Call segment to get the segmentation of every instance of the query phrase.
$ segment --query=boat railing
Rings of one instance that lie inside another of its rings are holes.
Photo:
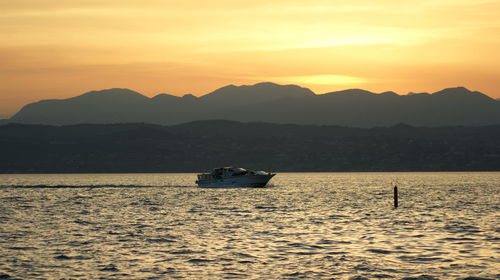
[[[210,174],[198,174],[198,179],[201,180],[212,179],[215,177]]]

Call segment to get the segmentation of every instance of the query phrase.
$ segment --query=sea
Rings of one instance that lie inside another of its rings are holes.
[[[0,175],[0,279],[354,279],[394,279],[417,280],[444,279],[500,279],[500,172],[458,172],[454,173],[278,173],[266,188],[197,188],[195,184],[196,174],[116,174]],[[398,186],[399,208],[394,207],[393,187]]]

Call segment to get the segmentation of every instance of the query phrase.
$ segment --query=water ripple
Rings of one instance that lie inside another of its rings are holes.
[[[194,184],[195,174],[6,175],[0,178],[0,279],[302,279],[386,279],[425,280],[438,279],[471,280],[499,279],[500,187],[500,173],[291,173],[277,175],[273,180],[274,187],[261,189],[197,189]],[[400,188],[400,208],[392,208],[392,187],[396,180]]]

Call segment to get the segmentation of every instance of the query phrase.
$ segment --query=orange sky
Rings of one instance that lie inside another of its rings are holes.
[[[90,90],[117,87],[129,88],[150,96],[160,93],[201,95],[228,84],[251,84],[263,81],[299,84],[320,93],[349,88],[361,88],[377,92],[391,90],[401,93],[426,91],[430,92],[453,86],[464,86],[500,99],[500,16],[500,1],[466,0],[422,0],[418,1],[388,0],[265,0],[185,0],[181,1],[155,0],[142,1],[134,0],[0,0],[0,116],[16,112],[24,104],[42,99],[71,97]]]

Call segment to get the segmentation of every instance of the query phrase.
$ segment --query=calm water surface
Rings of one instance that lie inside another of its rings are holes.
[[[281,173],[271,180],[271,186],[264,189],[197,189],[194,184],[196,174],[0,175],[0,279],[283,279],[462,279],[468,277],[500,279],[500,173]],[[400,207],[395,210],[392,206],[392,185],[399,185]]]

